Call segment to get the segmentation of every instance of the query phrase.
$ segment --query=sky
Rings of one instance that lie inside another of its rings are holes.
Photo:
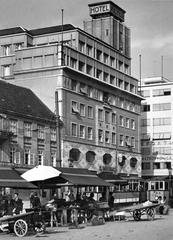
[[[132,68],[132,76],[139,78],[139,61],[139,55],[141,55],[141,72],[142,78],[148,77],[161,76],[161,70],[163,66],[163,76],[173,81],[173,0],[113,0],[114,3],[118,5],[126,11],[125,20],[125,25],[131,29],[131,46]],[[64,9],[64,24],[72,24],[76,27],[83,28],[83,20],[91,19],[89,16],[88,3],[100,2],[103,0],[25,0],[0,0],[0,29],[9,28],[19,26],[21,26],[29,30],[32,29],[57,25],[61,25],[61,9]]]

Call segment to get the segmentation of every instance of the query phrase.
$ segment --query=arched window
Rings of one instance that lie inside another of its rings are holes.
[[[88,163],[92,163],[95,159],[95,154],[96,156],[95,152],[91,151],[88,151],[86,154],[86,160]]]
[[[135,167],[137,163],[137,159],[133,157],[130,159],[130,165],[133,169]]]
[[[118,158],[118,162],[121,167],[125,165],[125,162],[127,158],[124,156],[119,156]]]
[[[103,162],[105,165],[109,165],[110,164],[112,160],[112,156],[111,155],[106,153],[106,154],[103,155]]]
[[[73,162],[74,161],[78,161],[80,157],[80,153],[79,149],[73,148],[72,148],[69,153],[69,160]]]

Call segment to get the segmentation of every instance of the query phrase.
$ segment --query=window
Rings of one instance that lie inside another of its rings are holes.
[[[142,96],[145,97],[150,97],[150,90],[145,90],[141,91]]]
[[[119,124],[122,128],[124,125],[124,120],[123,116],[119,116]]]
[[[129,84],[130,83],[126,82],[124,84],[124,89],[127,91],[129,91]]]
[[[102,71],[98,69],[97,68],[96,74],[96,78],[100,79],[101,81],[102,77]]]
[[[150,126],[150,119],[141,119],[141,125],[142,127],[149,126]]]
[[[124,99],[123,98],[119,98],[119,107],[124,108]]]
[[[76,91],[77,89],[77,82],[75,80],[71,80],[71,90]]]
[[[89,163],[93,163],[93,162],[95,159],[95,154],[96,156],[95,152],[91,151],[88,151],[86,154],[86,161]]]
[[[91,46],[87,44],[86,48],[86,52],[88,56],[92,56],[92,46]]]
[[[120,79],[118,79],[118,87],[122,89],[124,89],[124,81]]]
[[[126,74],[129,74],[129,67],[126,63],[124,66],[124,70]]]
[[[153,97],[162,96],[172,95],[171,94],[171,89],[169,88],[167,89],[154,89],[152,93],[153,93]]]
[[[6,56],[10,55],[10,45],[4,45],[4,55]]]
[[[88,128],[88,138],[89,140],[93,140],[93,128],[89,127]]]
[[[85,70],[85,63],[80,61],[79,62],[79,71],[80,71],[84,72]]]
[[[125,126],[126,128],[130,128],[130,120],[131,119],[127,118],[125,120]]]
[[[83,53],[84,53],[85,45],[85,43],[81,41],[79,41],[79,51]]]
[[[106,131],[105,134],[105,143],[110,143],[110,135],[109,131]]]
[[[156,133],[153,133],[153,140],[162,139],[171,139],[171,132],[160,132]]]
[[[55,151],[51,151],[51,162],[53,167],[56,167],[56,152]]]
[[[15,46],[15,50],[18,50],[22,49],[22,43],[16,43]]]
[[[73,123],[72,122],[71,128],[71,132],[73,137],[77,137],[77,124]]]
[[[142,105],[142,110],[143,112],[147,112],[150,111],[150,105],[149,105],[145,104],[147,105]]]
[[[120,135],[119,142],[120,146],[124,146],[124,136],[122,135]]]
[[[16,154],[16,148],[15,147],[11,147],[10,150],[10,163],[14,163],[15,162]]]
[[[106,29],[105,31],[105,35],[108,36],[109,36],[109,29]]]
[[[93,97],[93,88],[90,86],[89,85],[87,91],[88,89],[88,95],[89,97]]]
[[[133,137],[131,137],[131,145],[134,149],[135,147],[135,138]]]
[[[100,61],[102,60],[101,57],[102,56],[102,52],[101,51],[97,49],[96,52],[96,59]]]
[[[73,58],[71,58],[71,66],[70,64],[71,67],[76,69],[77,67],[77,60]]]
[[[146,162],[143,162],[142,165],[142,170],[150,170],[150,163]]]
[[[141,133],[141,139],[144,140],[150,140],[150,133]]]
[[[45,127],[41,125],[38,125],[38,138],[41,139],[45,139]]]
[[[31,127],[31,123],[24,122],[24,136],[27,137],[31,137],[32,135]]]
[[[103,81],[108,82],[108,80],[109,74],[105,72],[104,71],[103,77]]]
[[[80,138],[85,138],[85,126],[81,125],[80,126],[79,130],[80,128],[80,135],[79,133]]]
[[[112,158],[111,154],[105,153],[103,156],[103,162],[105,165],[109,165],[111,163],[112,159]]]
[[[72,162],[74,161],[78,161],[80,158],[80,154],[81,154],[80,150],[76,148],[72,148],[69,153],[69,157]]]
[[[111,57],[110,58],[110,63],[111,67],[115,67],[115,58]]]
[[[156,154],[170,155],[171,153],[171,147],[153,147],[153,154],[158,155]]]
[[[84,104],[80,104],[80,115],[84,117],[85,117],[85,105]]]
[[[105,112],[105,123],[108,123],[106,124],[110,123],[110,112],[106,111]]]
[[[72,102],[72,113],[75,114],[79,114],[79,111],[77,102],[73,101]]]
[[[131,119],[131,127],[134,131],[136,127],[135,124],[135,120],[133,119]]]
[[[162,103],[158,104],[153,104],[153,111],[162,111],[171,110],[171,103]]]
[[[103,121],[103,110],[102,109],[98,109],[98,119],[99,121]]]
[[[110,84],[115,85],[115,77],[112,75],[110,75]]]
[[[135,86],[132,84],[130,84],[130,92],[135,93]]]
[[[26,148],[24,150],[24,164],[29,165],[30,165],[30,149]]]
[[[38,150],[38,165],[43,165],[44,163],[44,161],[43,150]]]
[[[86,71],[86,72],[88,75],[92,75],[92,68],[93,70],[92,66],[87,64]]]
[[[88,107],[88,118],[91,118],[92,120],[93,116],[93,107],[89,106]]]
[[[104,53],[103,56],[103,60],[105,64],[108,64],[108,54]]]
[[[10,132],[11,132],[15,135],[17,135],[17,120],[11,120],[10,118]]]
[[[154,118],[153,121],[153,126],[170,125],[171,125],[171,118]]]
[[[11,74],[10,69],[10,65],[5,65],[4,68],[4,76],[10,76]]]
[[[116,114],[114,113],[112,113],[112,124],[116,124]]]
[[[113,132],[112,135],[112,144],[116,144],[116,133]]]
[[[151,150],[150,147],[144,147],[146,148],[141,148],[141,154],[144,155],[150,155],[151,154]]]
[[[50,131],[50,137],[51,141],[52,141],[56,142],[56,128],[51,128]]]
[[[103,130],[99,129],[98,132],[98,138],[99,142],[103,142]]]
[[[160,169],[160,163],[159,162],[155,162],[154,164],[153,162],[153,169]]]

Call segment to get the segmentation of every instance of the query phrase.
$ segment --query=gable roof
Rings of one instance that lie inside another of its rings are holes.
[[[55,115],[30,89],[22,87],[7,83],[4,81],[0,80],[0,112],[5,113],[11,114],[15,114],[28,118],[37,118],[42,120],[51,121],[55,121]]]

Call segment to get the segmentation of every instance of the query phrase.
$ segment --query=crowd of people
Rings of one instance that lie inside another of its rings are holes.
[[[2,195],[1,193],[0,198],[0,216],[9,215],[13,215],[20,214],[23,210],[23,202],[21,198],[19,198],[19,194],[17,192],[15,192],[13,198],[11,194],[6,194]]]

